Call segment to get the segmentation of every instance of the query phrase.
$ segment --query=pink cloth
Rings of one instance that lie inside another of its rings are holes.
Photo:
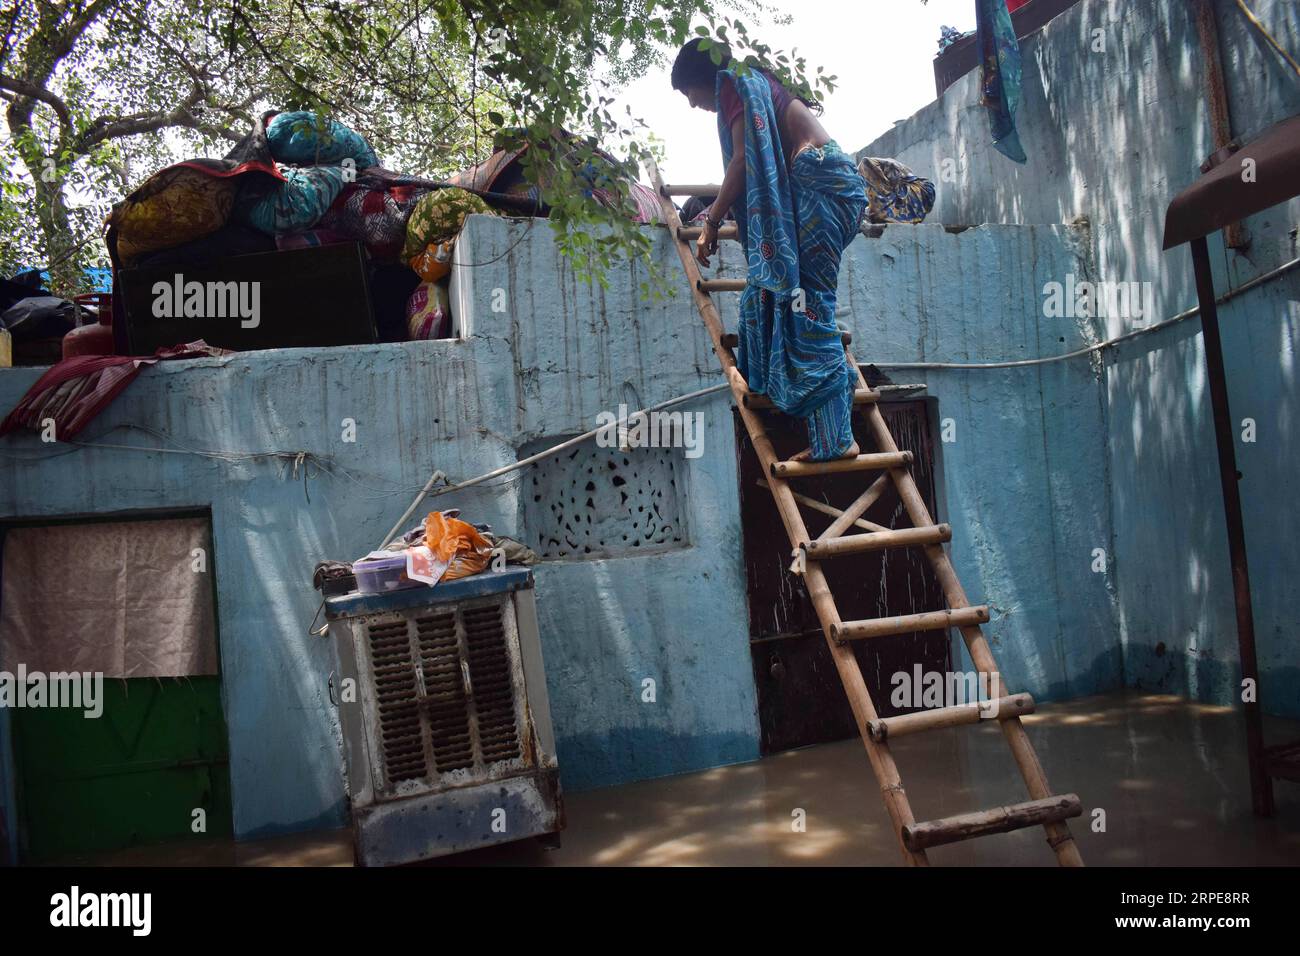
[[[185,344],[160,349],[152,356],[77,356],[62,360],[47,370],[33,385],[0,425],[0,436],[22,425],[40,432],[46,419],[54,419],[56,440],[72,437],[80,431],[137,376],[143,367],[167,359],[205,357],[232,354],[227,350],[211,347],[201,340]]]

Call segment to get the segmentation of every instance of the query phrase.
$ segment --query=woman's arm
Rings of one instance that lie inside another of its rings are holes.
[[[705,266],[709,266],[709,257],[715,253],[717,248],[717,230],[728,211],[744,189],[746,176],[745,169],[744,126],[743,117],[738,117],[732,124],[731,131],[733,150],[732,158],[726,169],[718,195],[707,212],[707,219],[697,244],[697,260]]]

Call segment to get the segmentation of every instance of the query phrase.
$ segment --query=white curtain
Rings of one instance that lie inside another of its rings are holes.
[[[5,538],[0,581],[0,666],[12,673],[22,662],[28,671],[100,672],[114,678],[214,675],[218,672],[210,537],[205,517],[119,522],[94,522],[10,529]]]

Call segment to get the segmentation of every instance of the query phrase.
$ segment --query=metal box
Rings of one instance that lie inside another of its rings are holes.
[[[512,568],[439,584],[378,595],[354,593],[326,599],[326,615],[338,649],[339,673],[333,692],[343,733],[357,860],[362,866],[400,864],[516,840],[557,834],[563,827],[563,809],[536,617],[532,571]]]

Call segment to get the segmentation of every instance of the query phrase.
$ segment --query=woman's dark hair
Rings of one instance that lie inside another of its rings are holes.
[[[729,46],[716,40],[712,41],[709,49],[699,48],[705,38],[697,37],[687,42],[678,53],[671,72],[671,84],[673,89],[684,93],[692,86],[702,86],[710,90],[715,89],[717,73],[721,70],[731,68],[733,64]],[[777,80],[790,91],[791,95],[802,102],[818,115],[822,112],[823,106],[809,95],[783,82],[778,75]],[[721,50],[721,62],[715,64],[712,57],[713,50]],[[746,63],[754,64],[753,57],[746,59]],[[752,66],[763,72],[762,67]]]
[[[705,37],[696,37],[685,44],[678,53],[671,72],[671,83],[674,90],[686,92],[689,87],[702,86],[712,90],[716,82],[716,76],[719,71],[728,67],[731,59],[729,47],[714,40],[709,49],[700,49]],[[711,55],[715,49],[721,52],[721,63],[715,63]]]

